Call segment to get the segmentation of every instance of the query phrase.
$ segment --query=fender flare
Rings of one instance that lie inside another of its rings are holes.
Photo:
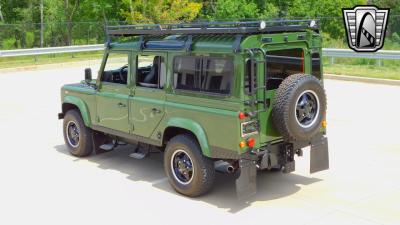
[[[63,104],[65,104],[65,103],[74,105],[79,109],[83,120],[85,125],[88,127],[90,127],[91,123],[90,113],[86,104],[83,100],[77,97],[73,96],[65,96],[64,99]]]
[[[211,153],[206,134],[204,130],[200,124],[190,119],[180,118],[179,118],[173,117],[175,118],[170,118],[168,122],[167,123],[166,129],[169,127],[175,127],[185,129],[193,133],[196,137],[200,145],[203,155],[208,156],[206,157],[211,157]]]

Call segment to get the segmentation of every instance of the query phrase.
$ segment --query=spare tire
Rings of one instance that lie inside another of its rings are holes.
[[[275,99],[273,103],[272,118],[275,126],[286,141],[308,141],[320,131],[322,122],[325,118],[326,114],[326,96],[322,83],[315,77],[310,75],[300,74],[295,74],[286,78],[280,85],[275,94]]]

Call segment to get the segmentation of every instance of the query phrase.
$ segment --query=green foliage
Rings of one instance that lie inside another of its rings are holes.
[[[25,35],[25,45],[27,48],[31,48],[34,47],[35,38],[35,34],[32,32],[26,32]]]
[[[16,47],[16,43],[17,43],[15,38],[7,38],[9,39],[4,39],[2,42],[2,48],[5,50],[10,50],[15,48]]]
[[[379,7],[384,8],[390,8],[390,12],[388,24],[388,30],[387,34],[390,36],[393,33],[397,31],[398,33],[400,30],[400,1],[398,0],[372,0],[371,2]]]
[[[189,22],[196,18],[202,7],[203,4],[187,0],[148,0],[144,5],[142,0],[122,0],[123,6],[125,6],[120,12],[120,14],[127,22],[132,23],[170,23],[185,22]]]
[[[392,35],[392,41],[396,43],[400,44],[400,37],[398,33],[399,32],[394,32]]]
[[[330,35],[331,37],[336,39],[345,37],[345,33],[343,24],[342,13],[342,8],[350,8],[356,5],[362,5],[368,2],[365,0],[329,0],[325,1],[309,0],[292,0],[291,6],[288,10],[288,17],[295,18],[321,18],[322,30]]]
[[[44,0],[44,46],[61,46],[73,44],[98,43],[104,42],[104,30],[106,24],[114,25],[123,24],[154,23],[171,23],[190,22],[196,20],[231,20],[241,20],[281,18],[295,19],[314,18],[320,18],[324,37],[324,46],[331,47],[346,47],[346,41],[341,8],[352,7],[359,4],[374,4],[380,7],[387,7],[391,9],[388,25],[387,37],[385,43],[385,49],[397,48],[400,44],[400,0],[140,0],[139,0]],[[1,11],[0,26],[0,47],[28,48],[40,46],[40,0],[0,0]]]
[[[242,18],[240,19],[251,18],[255,18],[259,16],[259,10],[257,4],[253,2],[244,0],[217,0],[215,4],[215,9],[213,13],[214,14],[209,15],[209,19],[224,20],[235,19]]]

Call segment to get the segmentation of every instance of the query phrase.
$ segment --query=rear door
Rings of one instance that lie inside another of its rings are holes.
[[[151,137],[156,127],[157,127],[164,115],[165,91],[164,87],[166,82],[167,72],[167,53],[153,53],[145,53],[136,55],[134,61],[136,65],[135,82],[136,86],[135,87],[133,96],[129,102],[131,111],[130,112],[130,120],[133,125],[133,134],[144,137]]]
[[[285,78],[293,74],[310,72],[305,68],[307,57],[306,59],[304,48],[307,47],[299,43],[299,45],[288,47],[288,45],[284,46],[271,46],[266,51],[266,67],[260,66],[257,68],[258,72],[257,71],[258,81],[261,83],[257,86],[265,85],[266,89],[258,93],[258,99],[262,101],[266,101],[268,106],[265,111],[263,105],[259,104],[259,110],[264,112],[259,113],[260,129],[261,129],[260,138],[261,144],[281,137],[280,135],[275,129],[272,119],[272,107],[276,90]]]

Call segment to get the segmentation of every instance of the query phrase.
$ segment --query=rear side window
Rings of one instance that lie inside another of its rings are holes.
[[[230,93],[233,71],[233,64],[232,60],[219,58],[204,58],[203,60],[204,68],[201,81],[203,91],[207,92],[223,94],[228,94]]]
[[[255,87],[251,87],[251,82],[250,84],[251,79],[251,75],[252,61],[249,59],[247,59],[246,62],[245,72],[244,81],[245,93],[248,94],[252,93]],[[253,73],[255,74],[254,79],[254,83],[252,84],[255,84],[257,71],[257,65],[255,64],[253,64]]]
[[[267,76],[272,77],[286,77],[293,74],[300,73],[304,73],[304,57],[302,49],[289,49],[285,50],[267,51]]]
[[[200,91],[200,82],[201,64],[201,60],[200,58],[192,57],[175,57],[173,71],[174,69],[174,87],[177,89],[187,90],[194,91]]]
[[[211,93],[222,94],[230,94],[233,74],[233,62],[231,59],[219,58],[186,56],[180,56],[174,58],[174,69],[173,67],[174,75],[174,88],[177,89]]]
[[[282,80],[290,75],[298,73],[304,73],[304,55],[303,50],[299,48],[300,49],[292,49],[269,51],[267,53],[267,70],[266,77],[268,80],[267,89],[276,89],[282,81]]]
[[[312,75],[313,75],[320,78],[321,76],[321,63],[320,54],[318,53],[313,53],[312,56]]]

